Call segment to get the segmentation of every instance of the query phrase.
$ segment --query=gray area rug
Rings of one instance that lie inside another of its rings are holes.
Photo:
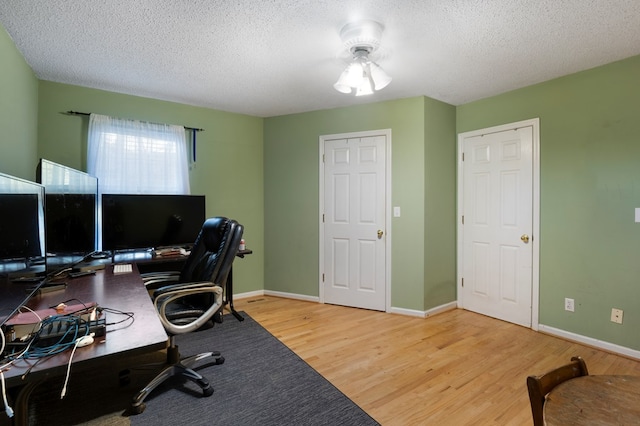
[[[180,336],[176,339],[182,354],[187,355],[209,351],[220,351],[227,361],[221,365],[205,365],[197,370],[209,379],[216,392],[210,397],[202,397],[200,389],[192,383],[175,379],[158,388],[146,400],[147,408],[142,414],[126,417],[125,412],[132,397],[152,377],[155,370],[131,370],[131,385],[122,387],[118,372],[132,365],[114,364],[109,372],[97,372],[91,377],[71,377],[68,393],[64,400],[60,400],[61,383],[51,380],[42,385],[33,396],[30,405],[30,425],[88,425],[95,426],[118,425],[149,426],[177,424],[200,425],[310,425],[379,425],[376,421],[271,334],[242,311],[245,320],[241,322],[226,314],[224,321],[211,329]],[[163,352],[134,361],[138,365],[145,362],[162,360]]]
[[[208,367],[198,371],[212,382],[215,391],[211,397],[202,398],[198,389],[195,398],[192,392],[173,389],[151,395],[144,413],[130,417],[132,426],[147,426],[163,424],[219,425],[378,425],[378,423],[271,334],[243,312],[245,320],[241,322],[227,314],[223,323],[217,325],[211,330],[180,336],[179,346],[182,354],[192,354],[207,350],[219,350],[227,361],[222,365]],[[193,390],[197,388],[189,383],[186,388]]]

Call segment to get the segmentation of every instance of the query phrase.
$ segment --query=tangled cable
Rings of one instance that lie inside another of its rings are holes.
[[[79,316],[73,315],[54,315],[43,319],[40,328],[34,337],[34,344],[23,354],[23,358],[27,359],[32,358],[41,358],[46,357],[60,353],[74,347],[77,339],[89,334],[89,328],[86,321]],[[57,340],[47,345],[39,345],[39,341],[49,326],[53,326],[57,323],[62,323],[59,325],[66,325],[66,330]]]

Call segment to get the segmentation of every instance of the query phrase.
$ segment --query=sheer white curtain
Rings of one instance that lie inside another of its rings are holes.
[[[99,178],[99,192],[104,193],[135,194],[190,194],[188,170],[188,150],[184,128],[180,126],[145,122],[115,118],[91,113],[89,124],[87,172]]]

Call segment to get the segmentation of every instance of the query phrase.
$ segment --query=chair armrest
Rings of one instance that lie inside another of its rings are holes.
[[[180,334],[194,331],[203,326],[223,305],[223,289],[214,283],[206,282],[182,283],[164,286],[154,291],[153,296],[153,302],[159,313],[159,317],[163,325],[168,332],[174,334]],[[171,322],[167,317],[167,308],[171,302],[185,297],[191,295],[204,294],[209,293],[214,294],[214,302],[203,314],[193,321],[185,325],[178,325]]]

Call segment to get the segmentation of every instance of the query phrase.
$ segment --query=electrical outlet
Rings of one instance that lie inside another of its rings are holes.
[[[615,323],[622,324],[623,320],[623,310],[615,308],[612,308],[611,317],[611,321]]]
[[[574,312],[574,299],[570,298],[565,298],[565,310],[567,311]]]

